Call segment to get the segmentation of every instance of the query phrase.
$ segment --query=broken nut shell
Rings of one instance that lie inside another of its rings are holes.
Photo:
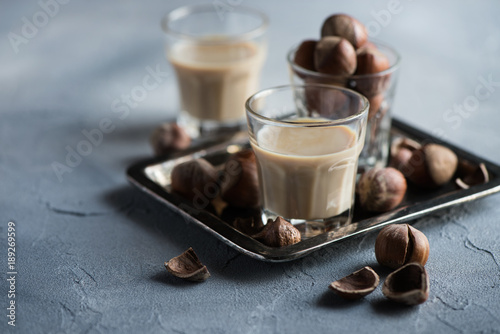
[[[167,262],[164,263],[165,266],[168,272],[177,277],[188,280],[198,282],[204,281],[211,276],[206,266],[202,264],[198,257],[191,247],[180,255],[171,259]]]
[[[417,305],[427,301],[429,294],[429,278],[426,270],[423,265],[416,263],[409,263],[404,266],[389,274],[383,284],[382,289],[383,294],[388,298],[396,302],[408,305]]]
[[[349,275],[343,278],[333,282],[329,286],[329,288],[342,297],[348,299],[359,299],[369,294],[375,290],[378,285],[380,280],[378,275],[370,266],[366,266],[361,269],[356,271]]]
[[[475,169],[466,174],[461,177],[458,177],[455,181],[458,187],[463,189],[467,189],[475,185],[487,183],[489,180],[489,174],[486,167],[484,163],[480,163]]]

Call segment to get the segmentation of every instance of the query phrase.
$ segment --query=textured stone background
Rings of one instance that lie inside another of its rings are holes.
[[[163,38],[159,25],[162,14],[180,5],[183,1],[69,1],[15,53],[7,37],[10,32],[21,34],[24,17],[30,21],[43,9],[37,1],[3,1],[0,7],[0,269],[0,332],[37,333],[196,333],[327,332],[500,333],[500,218],[499,194],[442,212],[412,222],[430,238],[431,254],[427,266],[431,282],[430,300],[418,307],[401,307],[387,302],[379,289],[359,302],[345,302],[326,290],[330,282],[369,264],[384,276],[388,273],[376,264],[373,249],[376,233],[343,242],[291,263],[273,264],[258,262],[240,254],[130,186],[125,179],[125,169],[134,162],[152,155],[147,139],[152,128],[175,114],[174,81],[163,54]],[[400,1],[399,12],[381,24],[376,21],[377,13],[388,8],[388,1],[219,1],[224,3],[252,5],[270,14],[270,52],[261,83],[264,87],[288,82],[284,57],[288,48],[302,39],[317,37],[321,21],[330,13],[345,12],[381,28],[376,37],[397,47],[403,58],[394,115],[419,127],[442,135],[448,140],[500,164],[500,139],[497,128],[500,123],[500,27],[498,23],[499,1]],[[50,163],[65,161],[66,146],[74,147],[85,138],[81,131],[95,129],[103,118],[110,118],[115,129],[59,183]],[[162,263],[185,250],[192,246],[213,274],[204,284],[188,284],[167,275]],[[9,219],[17,223],[17,319],[15,329],[7,325],[6,230]],[[149,68],[158,67],[170,75],[123,119],[111,110],[112,103],[141,83]],[[496,83],[489,96],[464,116],[447,110],[471,100],[477,86],[489,77]]]

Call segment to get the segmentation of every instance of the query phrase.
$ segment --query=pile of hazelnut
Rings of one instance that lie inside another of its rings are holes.
[[[382,287],[382,293],[391,300],[408,305],[416,305],[425,302],[429,295],[429,280],[427,272],[424,266],[428,260],[429,252],[429,243],[427,238],[422,232],[407,224],[396,224],[384,227],[378,234],[375,245],[375,255],[379,264],[396,270],[388,275]],[[359,299],[374,291],[380,282],[379,276],[371,267],[367,266],[355,272],[330,284],[329,288],[342,297],[348,299]]]
[[[429,254],[429,245],[427,237],[421,232],[407,224],[388,225],[380,231],[375,244],[375,254],[379,264],[396,270],[388,275],[382,287],[382,293],[390,300],[408,305],[416,305],[425,302],[429,295],[429,278],[425,267]],[[367,266],[349,275],[331,283],[328,287],[342,297],[348,299],[359,299],[373,292],[379,284],[381,278],[371,267]],[[210,274],[207,268],[199,259],[193,249],[189,248],[188,250],[164,263],[165,267],[169,273],[178,278],[196,282],[202,282],[209,278]],[[274,246],[280,246],[284,240],[278,240],[275,233],[269,231],[279,225],[283,227],[282,223],[283,219],[279,218],[275,221],[267,224],[272,228],[262,230],[259,234],[264,237],[270,233],[274,241]],[[290,238],[294,238],[293,233],[287,231],[286,235]]]
[[[250,148],[231,155],[222,168],[218,169],[207,160],[200,158],[180,163],[173,168],[171,174],[171,191],[194,203],[196,196],[202,196],[210,200],[221,199],[228,205],[228,211],[254,209],[256,213],[261,202],[260,195],[256,159],[254,152]],[[247,234],[266,245],[272,247],[282,247],[300,242],[301,235],[297,228],[281,217],[271,220],[264,226],[258,214],[253,216],[236,218],[232,222],[232,226],[241,232]],[[164,123],[155,129],[150,137],[150,142],[156,155],[161,156],[188,148],[191,140],[183,128],[175,123]],[[192,262],[197,263],[189,251],[182,259],[186,257]]]
[[[227,205],[229,210],[234,209],[243,211],[254,209],[257,213],[261,202],[260,196],[256,158],[252,149],[245,149],[231,155],[220,170],[204,159],[200,158],[180,163],[173,168],[171,174],[171,190],[186,199],[194,201],[196,196],[203,195],[211,199],[221,198]],[[244,218],[237,218],[231,222],[233,227],[270,247],[281,247],[297,243],[301,240],[301,235],[297,228],[281,217],[271,220],[264,226],[258,214]]]
[[[459,160],[454,152],[447,147],[434,143],[420,144],[408,138],[396,138],[391,145],[391,155],[390,166],[385,168],[377,167],[367,171],[360,176],[356,186],[357,203],[364,212],[380,213],[392,210],[401,204],[407,191],[407,180],[416,186],[427,189],[435,189],[448,183],[456,175],[455,183],[461,188],[465,188],[488,181],[488,172],[483,164],[476,166]],[[203,194],[211,200],[221,198],[232,209],[237,210],[257,209],[261,203],[255,154],[250,148],[231,155],[222,167],[217,168],[206,160],[201,158],[178,164],[173,169],[171,175],[171,190],[192,202],[198,194]],[[300,241],[300,233],[292,224],[281,218],[264,226],[257,215],[244,217],[233,220],[232,226],[269,246],[275,247],[293,244]],[[155,129],[151,137],[151,142],[157,156],[189,147],[190,139],[182,128],[174,123],[166,123]]]
[[[391,65],[386,55],[378,50],[375,44],[369,41],[366,27],[353,17],[343,14],[335,14],[328,17],[324,22],[321,28],[321,40],[305,40],[298,46],[293,58],[294,63],[304,69],[322,74],[329,75],[328,79],[309,76],[305,73],[296,73],[308,83],[312,82],[342,86],[353,89],[367,97],[370,103],[369,119],[373,118],[379,111],[384,99],[384,94],[389,81],[390,73],[378,76],[363,76],[378,73],[388,70]]]
[[[363,210],[371,212],[385,212],[396,208],[403,200],[407,190],[407,180],[417,187],[426,190],[433,190],[448,184],[455,176],[455,183],[459,188],[466,189],[474,185],[488,182],[489,176],[484,164],[475,165],[464,160],[459,160],[456,154],[450,149],[442,145],[434,143],[428,143],[420,144],[408,138],[395,138],[391,146],[391,156],[389,167],[384,168],[376,167],[367,171],[360,176],[356,188],[358,203]]]

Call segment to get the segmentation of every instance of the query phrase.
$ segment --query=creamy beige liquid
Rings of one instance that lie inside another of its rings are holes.
[[[318,220],[336,216],[351,208],[353,201],[353,196],[357,166],[357,160],[363,145],[362,141],[356,143],[356,134],[349,128],[345,126],[337,126],[326,128],[302,128],[266,126],[257,133],[257,145],[252,139],[251,143],[257,157],[264,208],[274,213],[290,219]]]
[[[259,78],[265,51],[255,43],[249,42],[241,42],[232,44],[210,45],[177,44],[173,46],[167,57],[175,69],[181,96],[181,106],[184,111],[201,120],[232,121],[243,119],[245,114],[245,101],[249,96],[257,91]]]

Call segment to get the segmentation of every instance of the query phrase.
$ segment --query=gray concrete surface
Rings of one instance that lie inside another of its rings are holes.
[[[158,24],[162,14],[184,2],[180,1],[70,1],[45,10],[41,4],[52,0],[0,3],[0,310],[0,333],[319,333],[326,332],[373,333],[500,333],[500,199],[497,195],[428,216],[412,223],[429,237],[431,252],[427,267],[432,287],[428,301],[419,307],[402,307],[387,302],[379,289],[359,302],[345,302],[328,291],[328,283],[370,264],[384,276],[388,273],[377,266],[373,250],[376,233],[339,243],[292,263],[272,264],[255,261],[230,248],[128,185],[124,171],[131,163],[152,155],[147,139],[152,127],[175,115],[174,79],[163,55],[163,37]],[[288,82],[284,58],[288,47],[302,39],[316,37],[322,20],[330,13],[346,12],[371,25],[373,36],[396,47],[402,53],[403,61],[394,115],[500,164],[500,108],[500,3],[496,1],[400,1],[391,17],[381,15],[391,7],[388,1],[217,1],[231,5],[245,4],[261,8],[270,15],[270,51],[261,84],[265,87]],[[185,283],[168,275],[162,263],[185,250],[192,245],[213,276],[202,284]],[[83,132],[98,128],[102,119],[109,119],[113,129],[59,180],[52,167],[53,161],[64,162],[68,147],[75,148],[85,137]],[[125,115],[113,112],[112,106],[141,82],[149,70],[158,68],[167,74],[159,79],[160,85]],[[9,220],[16,224],[15,327],[8,325],[8,296],[7,237]],[[39,27],[35,30],[22,27],[35,19]],[[495,82],[485,90],[477,87],[485,80]],[[11,33],[18,35],[17,43],[10,43]],[[474,100],[478,88],[483,95],[482,100]]]

